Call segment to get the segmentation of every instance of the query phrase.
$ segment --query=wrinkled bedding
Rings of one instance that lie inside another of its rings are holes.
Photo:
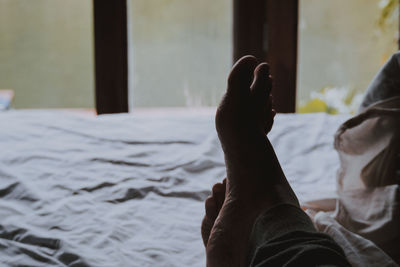
[[[149,114],[143,113],[84,117],[63,112],[45,111],[8,111],[0,114],[0,266],[205,266],[205,256],[200,234],[200,225],[204,210],[203,202],[210,192],[211,186],[225,177],[224,161],[215,130],[212,112],[208,114]],[[274,128],[269,135],[286,174],[301,202],[335,197],[336,172],[339,166],[339,159],[333,148],[333,136],[338,127],[348,116],[333,116],[324,114],[280,115],[276,116]]]

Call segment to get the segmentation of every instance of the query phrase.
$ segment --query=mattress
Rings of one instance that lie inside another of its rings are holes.
[[[205,255],[200,233],[200,226],[204,211],[204,200],[209,195],[212,185],[225,177],[224,159],[215,130],[213,113],[137,113],[88,117],[64,112],[40,111],[9,111],[0,113],[0,265],[13,266],[205,266]],[[333,148],[333,133],[349,116],[320,114],[277,114],[273,128],[269,136],[288,179],[301,202],[317,199],[335,197],[335,178],[339,163],[337,154]]]

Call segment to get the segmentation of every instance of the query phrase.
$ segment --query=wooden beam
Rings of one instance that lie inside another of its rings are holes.
[[[128,65],[127,20],[127,0],[93,0],[94,18],[94,36],[95,58],[95,76],[96,108],[98,114],[128,112]]]
[[[270,65],[274,83],[273,93],[274,101],[277,112],[290,113],[295,112],[296,108],[296,87],[297,65],[298,30],[298,16],[299,0],[267,0],[267,33],[268,45],[267,60]]]
[[[233,62],[235,62],[243,56],[248,55],[252,55],[262,61],[266,60],[267,50],[265,41],[266,13],[266,0],[254,0],[250,1],[238,0],[234,0],[233,3]]]
[[[298,0],[254,0],[250,2],[241,0],[233,0],[233,61],[235,62],[241,57],[249,54],[253,55],[261,61],[266,61],[270,64],[271,70],[274,80],[274,87],[273,92],[275,109],[279,112],[283,113],[295,112],[296,96],[297,49],[298,5]]]

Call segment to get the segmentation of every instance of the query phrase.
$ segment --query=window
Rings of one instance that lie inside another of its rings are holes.
[[[232,63],[232,54],[249,53],[258,55],[261,60],[269,59],[275,74],[277,103],[285,107],[282,111],[293,111],[296,64],[297,12],[298,0],[266,1],[256,1],[251,4],[238,0],[204,1],[184,0],[116,0],[93,2],[101,4],[101,31],[123,14],[128,13],[128,43],[123,28],[118,36],[123,38],[112,49],[108,49],[109,40],[104,40],[101,55],[106,55],[105,60],[95,66],[104,66],[97,77],[104,88],[97,92],[95,96],[103,95],[99,105],[109,104],[104,112],[126,111],[126,77],[129,77],[129,108],[148,107],[183,107],[216,106],[226,87],[226,77]],[[1,0],[0,5],[0,89],[11,89],[15,92],[14,108],[90,108],[94,106],[94,47],[98,48],[98,42],[93,40],[93,13],[97,13],[91,0]],[[297,72],[297,110],[301,112],[326,111],[333,113],[351,111],[357,100],[381,65],[397,49],[398,31],[398,0],[338,0],[334,1],[300,0],[299,9]],[[121,71],[108,63],[119,57],[114,63],[123,65],[128,53],[129,59],[128,69],[125,64],[121,69],[130,71],[128,75],[116,78]],[[109,29],[108,33],[114,33],[127,23],[122,18]],[[234,16],[241,18],[240,25],[232,29]],[[128,47],[124,53],[116,54],[124,45]],[[238,42],[238,36],[249,44]],[[115,3],[115,9],[108,8]],[[114,73],[107,72],[114,67]],[[290,25],[283,30],[283,25]]]
[[[399,5],[397,0],[372,1],[358,0],[339,0],[331,1],[309,0],[301,0],[300,3],[297,90],[297,104],[299,112],[322,111],[333,113],[347,113],[357,109],[363,93],[366,88],[383,63],[398,49],[398,10],[394,8]]]
[[[93,44],[92,31],[92,0],[1,0],[0,5],[0,89],[12,89],[15,94],[13,108],[92,108],[94,104]]]
[[[215,1],[211,0],[158,0],[154,1],[142,0],[129,0],[128,8],[130,20],[129,34],[131,35],[129,48],[132,56],[129,63],[131,84],[129,99],[132,107],[178,107],[216,106],[226,88],[226,77],[231,67],[232,61],[232,0]]]

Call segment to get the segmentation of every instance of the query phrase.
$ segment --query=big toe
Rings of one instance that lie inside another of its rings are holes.
[[[257,64],[256,58],[252,56],[245,56],[240,59],[233,67],[229,75],[228,80],[227,90],[222,100],[219,105],[216,115],[216,128],[219,135],[226,131],[226,129],[232,129],[241,124],[240,121],[245,120],[247,110],[242,110],[249,104],[250,96],[250,87],[252,83],[254,70]],[[242,120],[238,120],[239,117],[243,118]]]
[[[257,59],[253,56],[248,55],[243,57],[236,62],[231,71],[228,77],[228,82],[227,95],[238,96],[248,95],[250,92],[250,85],[252,84],[254,71],[257,65]]]

